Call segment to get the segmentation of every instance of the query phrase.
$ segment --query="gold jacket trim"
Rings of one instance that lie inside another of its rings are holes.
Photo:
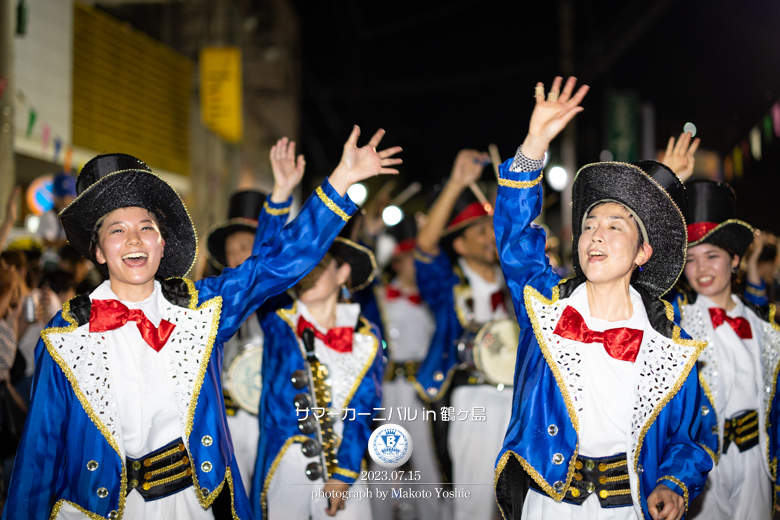
[[[267,505],[267,493],[276,470],[288,448],[295,442],[302,443],[311,438],[304,435],[296,435],[287,439],[280,449],[270,467],[263,484],[261,495],[261,500],[262,518],[268,518]]]
[[[657,484],[663,480],[667,480],[672,482],[678,486],[682,489],[684,493],[683,498],[684,496],[685,509],[687,512],[689,503],[689,494],[687,486],[680,480],[673,476],[663,476],[656,481]]]
[[[336,204],[326,195],[320,186],[316,190],[316,194],[329,209],[335,213],[346,222],[351,218]]]
[[[539,173],[541,174],[535,179],[530,181],[516,181],[503,178],[499,178],[499,185],[507,187],[521,189],[525,189],[533,187],[539,184],[543,177],[543,173]]]
[[[270,206],[268,201],[264,201],[263,209],[270,215],[277,216],[289,214],[291,209],[289,205],[285,207],[281,208],[274,208]]]

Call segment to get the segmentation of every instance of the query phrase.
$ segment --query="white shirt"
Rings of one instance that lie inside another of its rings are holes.
[[[383,295],[387,340],[393,361],[423,360],[427,352],[431,338],[435,330],[435,322],[429,307],[424,303],[416,304],[409,300],[409,293],[395,283],[389,284],[401,293],[400,297],[389,300]]]
[[[461,257],[458,262],[470,287],[473,301],[475,321],[479,323],[486,323],[493,320],[514,316],[511,299],[508,294],[505,295],[504,302],[507,308],[500,305],[494,310],[492,307],[492,295],[497,292],[506,290],[506,285],[500,266],[495,266],[495,282],[487,282],[483,277],[469,267],[465,259]]]
[[[130,321],[118,329],[106,332],[105,336],[112,348],[108,348],[108,360],[112,381],[111,386],[119,413],[124,454],[133,458],[139,458],[179,438],[185,438],[179,419],[176,391],[167,367],[171,366],[166,345],[158,352],[151,348],[141,336],[135,322]],[[131,491],[127,497],[123,520],[189,519],[213,519],[212,511],[201,508],[192,486],[175,494],[147,503],[137,491]],[[120,301],[130,309],[141,309],[156,328],[162,320],[160,309],[167,305],[161,292],[159,282],[155,281],[153,293],[146,299],[140,302]],[[111,290],[110,281],[104,281],[90,296],[90,300],[120,300]],[[66,503],[60,510],[58,519],[85,519],[85,515]]]
[[[741,339],[726,321],[718,327],[713,329],[712,338],[719,362],[718,401],[718,415],[724,420],[745,411],[760,409],[761,367],[760,352],[757,336],[762,332],[751,323],[752,339]],[[705,322],[712,328],[709,308],[719,308],[714,302],[705,296],[698,295],[695,305],[700,305]],[[731,318],[741,317],[749,320],[746,306],[733,294],[732,298],[736,305],[731,311],[727,311],[726,315]]]
[[[583,387],[583,410],[580,418],[579,453],[592,458],[609,456],[626,452],[626,443],[636,391],[635,367],[633,362],[618,360],[610,356],[601,344],[575,342],[571,340],[562,340],[576,344],[582,360],[580,371]],[[610,322],[592,317],[589,307],[586,286],[582,283],[566,302],[581,314],[587,325],[592,331],[602,331],[622,327],[626,327],[646,331],[649,325],[645,309],[640,296],[634,289],[630,287],[630,295],[634,313],[628,321]]]

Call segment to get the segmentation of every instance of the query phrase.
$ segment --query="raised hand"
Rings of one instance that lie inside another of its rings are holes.
[[[463,149],[457,154],[450,177],[450,181],[455,183],[461,187],[465,187],[478,180],[481,176],[485,165],[490,163],[489,153],[470,149]]]
[[[295,156],[296,145],[295,141],[291,141],[286,137],[282,137],[271,149],[270,154],[270,158],[274,179],[274,188],[271,196],[271,200],[276,203],[284,202],[289,198],[296,186],[300,183],[304,173],[305,167],[305,160],[303,155]]]
[[[700,143],[700,138],[692,139],[693,135],[689,132],[683,132],[675,143],[675,137],[670,137],[664,156],[661,162],[674,171],[683,183],[690,178],[693,173],[695,161],[694,155]]]
[[[16,221],[18,217],[18,210],[17,199],[21,191],[21,187],[18,186],[14,188],[7,201],[6,206],[5,220],[12,223]]]
[[[340,195],[344,196],[347,190],[352,184],[379,174],[398,174],[398,170],[390,167],[403,163],[402,159],[391,157],[403,150],[398,145],[381,151],[376,150],[385,133],[384,129],[379,129],[365,146],[359,148],[357,145],[360,134],[360,129],[356,124],[344,146],[342,158],[330,178],[330,184]]]
[[[573,96],[576,81],[576,77],[569,77],[562,92],[560,92],[562,77],[558,76],[554,80],[548,96],[545,100],[544,86],[541,82],[537,83],[535,92],[536,104],[530,120],[528,135],[522,146],[522,151],[525,156],[531,159],[542,159],[551,142],[566,126],[576,115],[584,110],[580,105],[590,87],[583,84]]]

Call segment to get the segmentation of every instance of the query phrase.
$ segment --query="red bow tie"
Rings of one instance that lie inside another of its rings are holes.
[[[388,285],[386,289],[386,297],[389,302],[400,297],[405,297],[412,303],[417,305],[421,305],[421,298],[419,294],[405,294],[401,292],[397,289],[389,285]]]
[[[741,317],[733,318],[728,317],[725,310],[721,308],[709,308],[709,311],[713,326],[716,329],[725,322],[729,324],[736,334],[743,339],[752,339],[752,331],[749,323],[746,319]]]
[[[583,343],[602,343],[607,353],[612,357],[619,360],[634,362],[640,349],[644,331],[623,327],[611,329],[601,332],[590,330],[577,310],[569,305],[564,311],[554,331],[555,334],[565,338]]]
[[[142,337],[150,347],[159,352],[164,346],[176,326],[163,318],[158,328],[154,326],[141,310],[137,309],[130,310],[123,304],[116,300],[93,300],[90,313],[89,328],[90,332],[104,332],[120,328],[129,321],[135,322]]]
[[[347,353],[352,352],[352,344],[354,329],[350,327],[335,327],[331,329],[325,334],[320,332],[310,323],[300,315],[297,326],[297,333],[300,338],[304,330],[308,328],[314,332],[315,337],[320,339],[325,345],[338,352],[343,353]]]
[[[505,295],[504,291],[497,291],[491,295],[491,301],[492,309],[495,313],[499,306],[503,307],[505,311],[508,311],[505,301]]]

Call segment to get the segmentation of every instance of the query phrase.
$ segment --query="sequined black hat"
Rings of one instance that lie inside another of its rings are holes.
[[[195,229],[185,206],[177,192],[163,179],[151,171],[149,167],[137,158],[124,154],[108,154],[94,157],[82,169],[76,183],[78,197],[59,214],[68,242],[84,256],[97,264],[96,260],[90,253],[91,236],[99,220],[105,215],[119,208],[140,207],[152,212],[166,231],[164,256],[161,260],[157,275],[164,278],[185,276],[194,264],[197,253],[197,239]]]
[[[261,191],[247,190],[234,193],[230,198],[228,212],[228,219],[212,227],[207,238],[207,246],[211,261],[219,268],[223,268],[227,266],[225,243],[228,236],[239,231],[245,231],[255,234],[258,224],[258,217],[262,209],[266,197]]]
[[[674,286],[681,273],[685,263],[687,237],[685,221],[682,210],[685,206],[685,188],[673,172],[663,165],[654,161],[644,161],[633,165],[619,162],[606,162],[587,165],[580,169],[574,180],[572,191],[573,262],[576,273],[582,274],[576,247],[582,232],[582,224],[590,209],[598,202],[616,202],[630,209],[638,220],[648,243],[653,247],[653,254],[643,267],[643,271],[634,273],[634,283],[640,286],[653,298],[659,298]]]
[[[350,289],[354,292],[362,289],[369,285],[374,279],[378,271],[376,261],[372,252],[367,248],[341,236],[336,238],[329,251],[334,256],[351,265],[351,285]]]
[[[710,243],[734,253],[742,257],[753,241],[753,228],[745,222],[734,218],[736,213],[735,208],[736,196],[733,189],[726,183],[707,180],[696,180],[687,184],[688,202],[687,222],[688,226],[688,246],[692,247],[704,243]]]

